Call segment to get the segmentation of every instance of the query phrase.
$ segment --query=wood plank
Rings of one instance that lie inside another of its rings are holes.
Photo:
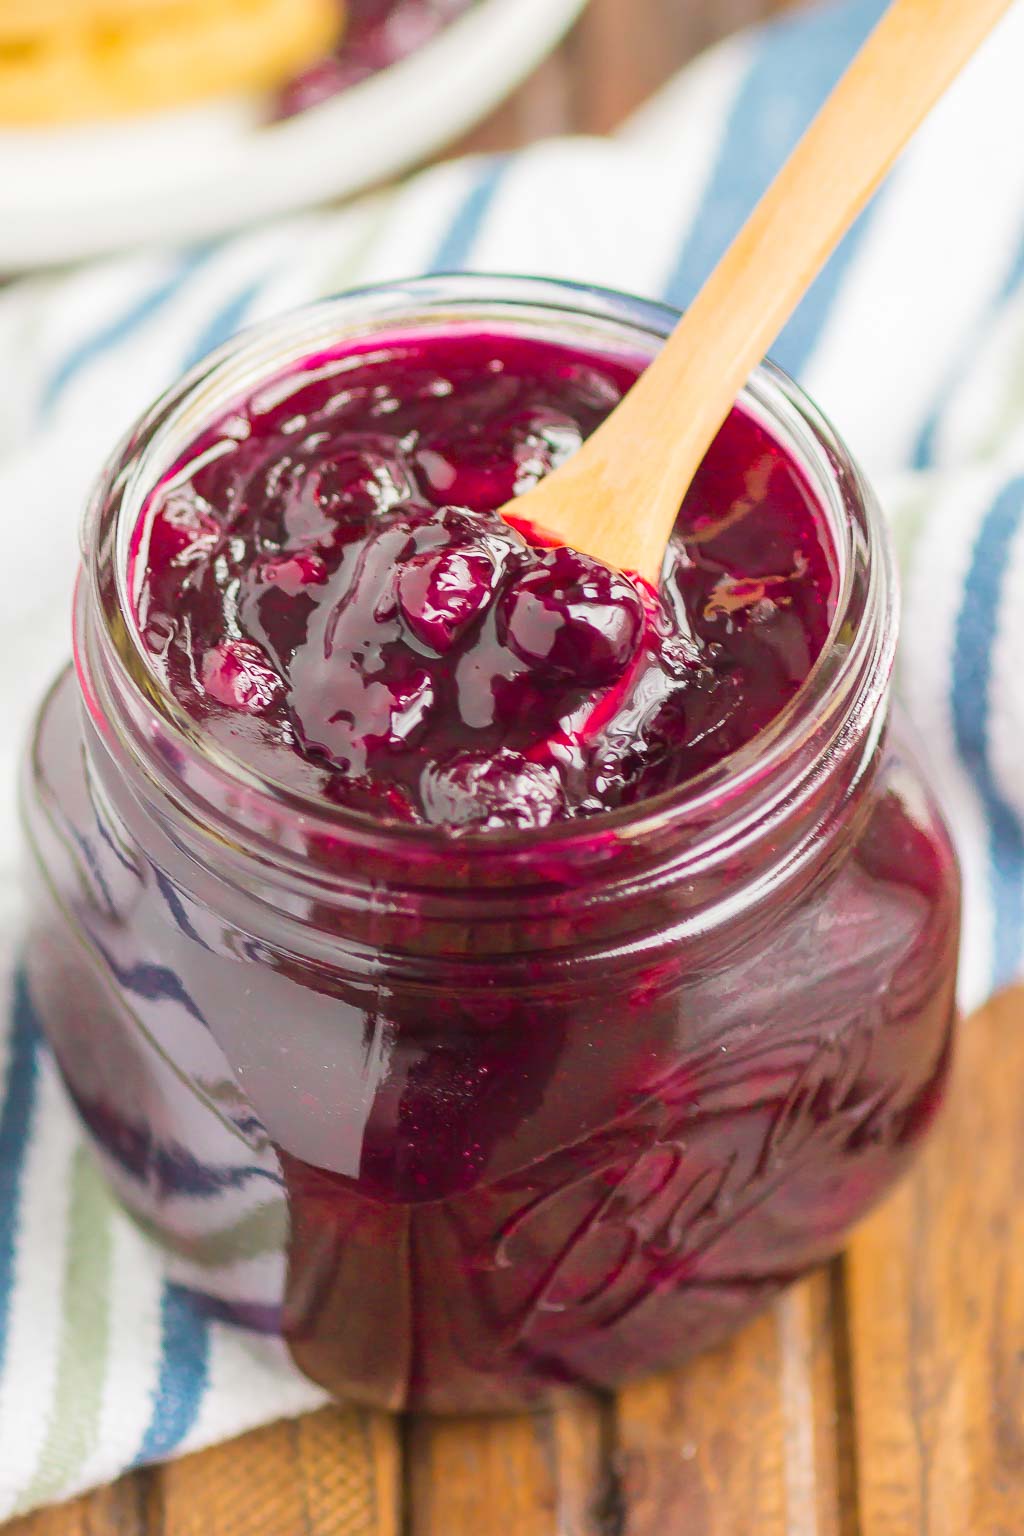
[[[686,1370],[649,1379],[627,1389],[617,1397],[616,1432],[617,1460],[624,1509],[623,1536],[765,1536],[841,1536],[833,1333],[833,1288],[824,1272],[792,1290],[734,1340],[693,1362]]]
[[[675,75],[681,66],[706,47],[739,28],[792,5],[795,0],[718,0],[713,4],[681,3],[677,0],[591,0],[571,42],[578,55],[577,121],[584,132],[609,133]]]
[[[530,144],[540,139],[576,131],[579,125],[576,113],[576,83],[573,55],[564,45],[549,57],[511,98],[448,150],[444,158],[455,158],[464,154],[504,152]]]
[[[608,1536],[610,1490],[604,1471],[604,1434],[601,1402],[585,1394],[570,1393],[554,1410],[529,1416],[468,1419],[414,1419],[408,1433],[406,1480],[409,1536]]]
[[[149,1512],[151,1530],[165,1536],[309,1536],[399,1536],[400,1470],[398,1425],[387,1416],[356,1410],[327,1410],[300,1421],[272,1426],[244,1438],[168,1465],[151,1485]]]
[[[591,0],[572,41],[577,61],[577,117],[587,132],[602,133],[614,130],[622,121],[675,73],[698,49],[698,36],[709,22],[712,7],[679,5],[671,0],[634,0],[628,5],[619,0]]]
[[[492,153],[515,149],[549,135],[572,132],[598,134],[615,130],[702,49],[740,27],[802,2],[796,0],[671,0],[592,0],[566,41],[510,99],[449,150],[445,157],[477,152]]]
[[[858,1490],[865,1536],[1015,1536],[1024,1530],[1024,1200],[1024,989],[993,1002],[964,1027],[955,1089],[942,1132],[930,1145],[915,1175],[854,1238],[847,1262],[851,1364],[856,1405]]]
[[[4,1527],[3,1536],[157,1536],[148,1523],[148,1493],[153,1474],[142,1472],[123,1479],[115,1485],[98,1491],[84,1498],[36,1512]]]

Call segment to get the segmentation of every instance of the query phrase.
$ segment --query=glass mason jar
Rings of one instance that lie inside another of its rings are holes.
[[[435,278],[351,294],[279,320],[236,339],[158,403],[114,456],[89,508],[75,618],[75,661],[42,705],[24,785],[31,886],[26,961],[32,998],[82,1117],[123,1203],[172,1254],[175,1273],[216,1316],[283,1335],[301,1369],[339,1396],[394,1408],[488,1410],[530,1403],[567,1381],[607,1386],[707,1347],[840,1245],[848,1229],[901,1172],[940,1106],[950,1064],[959,919],[957,866],[939,812],[888,721],[896,616],[890,548],[873,495],[834,433],[791,382],[769,365],[755,373],[741,402],[798,464],[823,505],[838,554],[840,595],[828,646],[802,690],[765,732],[701,778],[647,802],[581,822],[453,841],[438,829],[386,825],[281,788],[221,754],[156,681],[137,633],[127,583],[129,538],[145,496],[198,433],[259,381],[328,343],[424,326],[524,331],[577,345],[652,355],[678,317],[666,307],[543,280]]]

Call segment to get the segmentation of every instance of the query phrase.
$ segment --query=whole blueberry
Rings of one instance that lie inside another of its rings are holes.
[[[629,579],[590,557],[565,547],[549,551],[535,568],[524,575],[503,595],[499,624],[500,637],[520,659],[532,667],[588,687],[608,686],[620,676],[635,654],[644,629],[645,611],[639,592]]]
[[[504,747],[495,752],[459,752],[443,763],[429,763],[421,778],[421,794],[428,821],[465,832],[524,829],[545,827],[565,811],[565,795],[556,769],[530,761],[520,753]]]
[[[447,547],[418,554],[404,563],[399,574],[397,587],[399,608],[403,621],[410,632],[425,645],[442,654],[450,650],[490,601],[493,593],[496,573],[494,563],[486,551],[472,548]]]

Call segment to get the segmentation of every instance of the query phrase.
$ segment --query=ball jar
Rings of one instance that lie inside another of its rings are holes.
[[[129,544],[142,501],[201,429],[262,380],[325,345],[423,326],[503,330],[651,356],[678,318],[667,308],[616,295],[531,279],[437,278],[350,294],[271,323],[233,341],[154,406],[114,456],[87,514],[75,615],[75,660],[41,707],[23,781],[29,891],[26,960],[30,994],[82,1119],[120,1199],[159,1244],[198,1307],[243,1327],[283,1335],[299,1368],[342,1399],[444,1412],[517,1408],[569,1382],[607,1387],[710,1346],[842,1244],[847,1231],[901,1173],[933,1121],[948,1078],[954,1020],[960,885],[947,831],[889,708],[897,611],[890,548],[873,494],[837,437],[792,382],[768,365],[756,372],[740,402],[795,462],[820,501],[836,551],[838,594],[828,643],[806,683],[767,730],[695,781],[627,808],[559,826],[454,839],[441,828],[395,826],[282,788],[224,753],[162,688],[139,641],[126,580]]]

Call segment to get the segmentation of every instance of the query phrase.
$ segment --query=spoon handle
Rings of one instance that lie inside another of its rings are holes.
[[[596,506],[579,506],[580,545],[615,566],[636,570],[656,582],[680,500],[745,383],[840,240],[871,197],[918,126],[1014,0],[895,0],[660,354],[606,423],[548,485],[569,471],[601,486]],[[652,509],[652,455],[657,455],[661,474]],[[558,532],[573,544],[562,513]],[[536,519],[543,527],[543,509],[536,503]],[[566,507],[564,487],[557,500]]]

